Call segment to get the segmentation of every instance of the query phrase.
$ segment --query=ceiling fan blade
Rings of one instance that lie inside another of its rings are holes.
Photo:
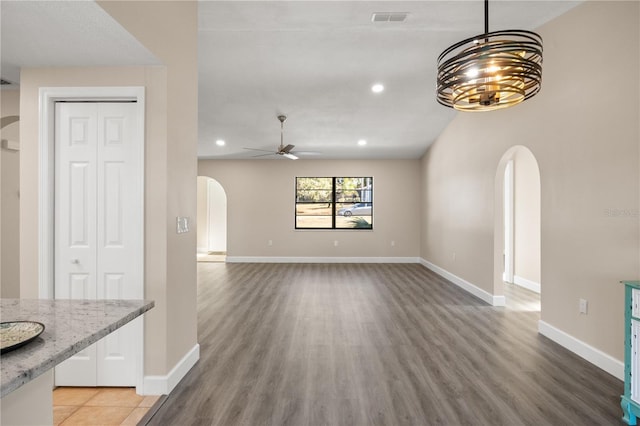
[[[297,160],[298,158],[298,157],[290,153],[282,153],[284,154],[280,154],[282,155],[289,159],[293,160]]]
[[[284,147],[279,151],[285,153],[288,153],[296,146],[289,144],[288,145]]]
[[[277,153],[270,152],[270,153],[265,154],[261,154],[252,156],[253,158],[260,157],[268,156],[273,155],[277,155]]]
[[[322,152],[314,151],[297,151],[293,154],[300,156],[316,156],[324,154]]]
[[[242,149],[249,150],[259,151],[273,153],[273,151],[271,150],[258,149],[245,147]]]

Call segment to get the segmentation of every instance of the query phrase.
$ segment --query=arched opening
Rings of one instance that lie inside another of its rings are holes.
[[[495,180],[495,185],[494,260],[494,295],[503,296],[507,299],[507,305],[521,310],[540,311],[541,277],[540,242],[541,236],[540,209],[540,174],[537,162],[532,152],[524,146],[514,146],[505,152],[499,163]],[[527,290],[521,293],[514,287]]]
[[[225,261],[227,250],[227,198],[223,187],[214,179],[204,176],[198,176],[197,181],[197,261]]]

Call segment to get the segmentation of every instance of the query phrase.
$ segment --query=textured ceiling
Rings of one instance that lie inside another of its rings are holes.
[[[285,144],[294,144],[300,158],[323,159],[352,158],[419,158],[457,113],[435,103],[436,57],[452,43],[483,32],[483,1],[199,1],[199,158],[254,158],[255,152],[243,148],[275,150],[280,141],[278,114],[288,115],[285,125]],[[17,83],[20,67],[110,66],[158,64],[158,60],[93,1],[13,1],[1,0],[1,77]],[[534,29],[578,4],[572,1],[497,1],[490,2],[490,30],[518,28]],[[404,23],[373,23],[370,16],[375,12],[408,12]],[[379,94],[371,93],[370,86],[377,82],[383,83],[387,89]],[[227,141],[222,148],[215,144],[217,138]],[[359,139],[367,140],[367,146],[357,146]],[[272,155],[260,159],[280,159],[284,157]]]
[[[161,63],[152,54],[108,14],[93,1],[16,1],[0,0],[1,70],[2,78],[15,83],[19,82],[19,71],[21,67],[113,66],[157,64]]]
[[[252,158],[257,153],[242,148],[275,149],[280,141],[278,114],[288,115],[285,125],[285,143],[294,144],[300,158],[419,158],[454,116],[455,112],[435,103],[436,60],[441,51],[457,41],[483,32],[483,1],[446,1],[379,2],[357,1],[241,2],[200,2],[199,14],[199,157],[204,158]],[[532,29],[565,12],[578,3],[565,1],[497,1],[490,4],[490,30],[517,28]],[[370,16],[375,12],[409,12],[404,23],[373,23]],[[369,89],[374,82],[384,83],[386,90],[378,95]],[[227,141],[223,148],[215,144],[217,138]],[[357,146],[358,139],[367,139],[367,146]],[[283,158],[275,155],[260,158]]]

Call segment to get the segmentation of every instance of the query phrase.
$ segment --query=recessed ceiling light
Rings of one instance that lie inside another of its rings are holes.
[[[359,139],[361,140],[357,140],[359,141],[357,142],[359,146],[363,146],[367,144],[367,141],[363,139]]]
[[[372,92],[376,93],[380,93],[380,92],[384,91],[384,85],[383,85],[379,83],[375,83],[371,88]]]
[[[225,145],[225,141],[220,139],[218,140],[216,140],[216,145],[219,146],[223,146]]]

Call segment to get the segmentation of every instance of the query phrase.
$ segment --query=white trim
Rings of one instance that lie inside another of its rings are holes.
[[[541,288],[540,283],[535,282],[519,276],[514,274],[513,279],[513,284],[517,285],[539,294],[541,293]]]
[[[548,338],[595,365],[608,373],[621,380],[624,380],[624,363],[603,352],[541,320],[538,323],[538,329],[539,333]]]
[[[39,187],[38,235],[39,241],[38,247],[39,289],[39,299],[53,299],[54,277],[53,255],[54,251],[54,241],[53,236],[54,224],[53,220],[54,214],[53,196],[54,192],[54,124],[54,105],[55,99],[45,88],[41,88],[39,94]]]
[[[505,306],[506,303],[505,296],[493,295],[475,285],[424,259],[420,259],[420,263],[424,266],[458,286],[464,290],[493,306],[500,307]]]
[[[54,150],[54,109],[56,101],[65,100],[104,101],[128,101],[135,100],[137,104],[137,136],[141,138],[139,157],[141,174],[141,184],[144,189],[144,154],[145,144],[144,138],[145,118],[145,87],[43,87],[39,89],[39,189],[38,199],[39,203],[38,218],[38,266],[39,276],[38,280],[39,298],[44,299],[52,299],[54,295],[54,263],[53,259],[54,247]],[[143,191],[142,205],[140,223],[144,224],[144,190]],[[144,235],[140,254],[140,258],[144,260]],[[142,283],[145,275],[142,275]]]
[[[168,395],[182,379],[187,374],[200,358],[200,347],[197,343],[173,368],[166,376],[145,376],[142,389],[138,388],[137,393],[141,395]]]
[[[419,258],[415,257],[277,257],[255,256],[227,256],[226,262],[231,263],[419,263]]]

